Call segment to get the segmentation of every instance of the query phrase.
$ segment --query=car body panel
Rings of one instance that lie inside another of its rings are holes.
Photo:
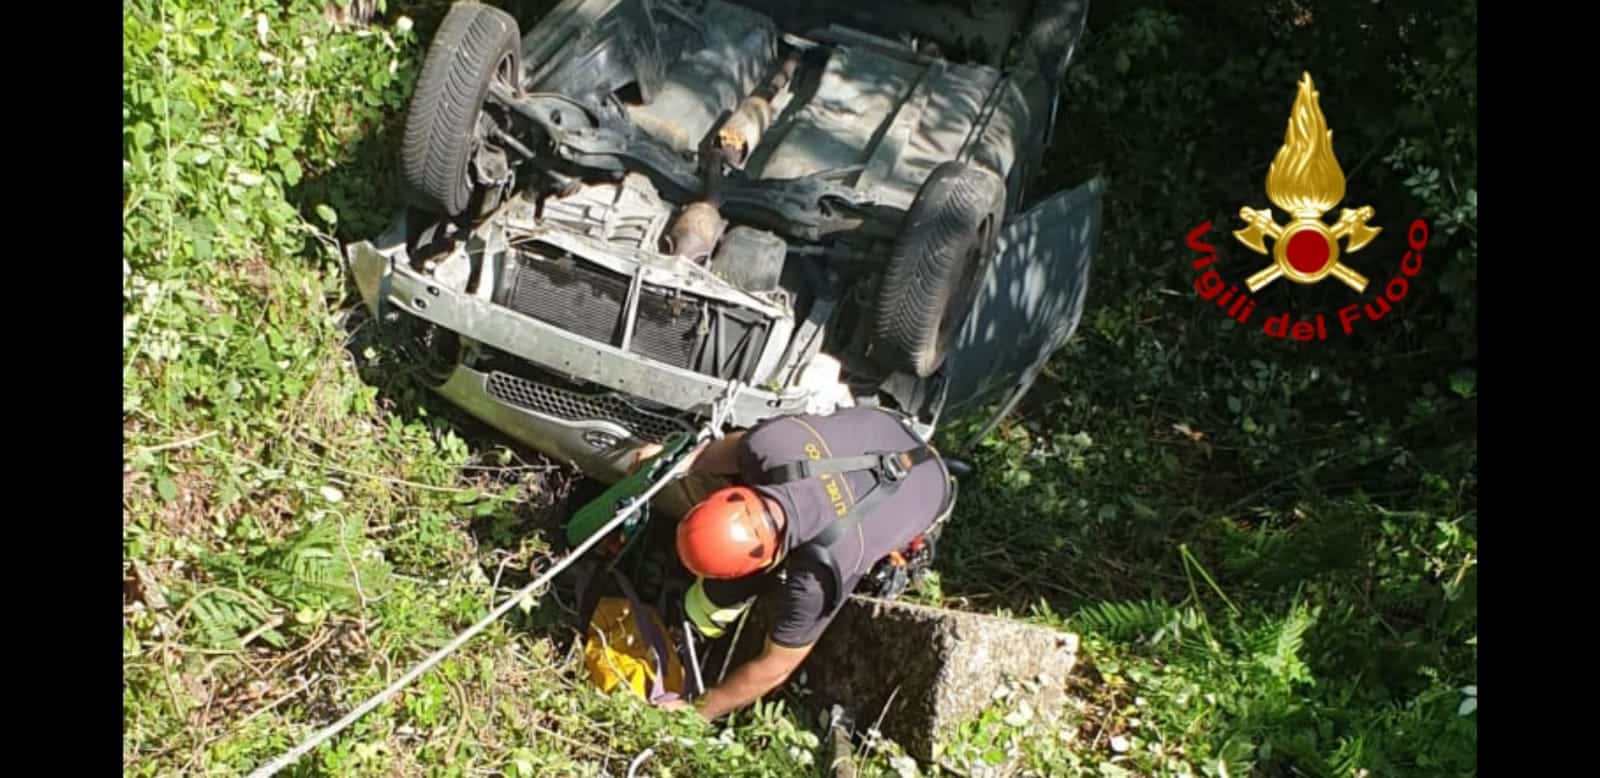
[[[1004,65],[1009,42],[1028,22],[1035,4],[1027,0],[975,0],[971,2],[958,2],[919,0],[805,0],[736,0],[741,4],[767,14],[785,28],[817,38],[827,38],[834,30],[857,37],[869,35],[898,42],[905,39],[936,43],[946,54],[957,55],[995,67]]]
[[[1052,354],[1074,334],[1085,307],[1089,276],[1098,247],[1103,206],[1104,182],[1097,177],[1074,189],[1059,192],[1038,203],[1006,225],[1001,235],[999,252],[949,355],[946,371],[947,388],[943,414],[963,413],[1002,396],[1024,393]],[[1009,399],[989,422],[1009,411]]]
[[[825,171],[855,168],[846,180],[859,179],[871,159],[887,157],[878,148],[891,134],[885,131],[897,116],[918,114],[919,99],[925,103],[927,76],[935,67],[895,59],[865,48],[842,47],[830,52],[811,94],[798,94],[789,108],[789,115],[778,120],[767,132],[753,154],[747,170],[758,177],[772,179],[796,179]],[[888,154],[897,149],[891,143]]]
[[[823,97],[800,98],[790,114],[776,123],[751,157],[750,171],[763,178],[787,179],[838,171],[839,178],[880,203],[903,212],[911,206],[921,185],[938,165],[950,159],[972,159],[1005,178],[1017,161],[1020,139],[1012,136],[1034,121],[1015,84],[994,69],[936,61],[926,64],[902,61],[867,48],[846,46],[832,53],[817,88]]]
[[[625,107],[632,122],[680,154],[693,153],[724,112],[732,110],[767,75],[766,71],[776,54],[780,32],[768,18],[737,4],[708,0],[703,18],[704,29],[691,34],[689,45],[700,44],[670,64],[659,92],[647,103]]]

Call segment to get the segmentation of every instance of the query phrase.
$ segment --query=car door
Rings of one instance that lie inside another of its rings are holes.
[[[986,436],[1026,393],[1048,360],[1074,333],[1084,310],[1091,265],[1098,248],[1102,220],[1104,181],[1097,177],[1073,189],[1057,192],[1012,220],[1002,232],[997,255],[947,358],[945,398],[940,416],[947,418],[964,415],[992,403],[999,403],[978,433],[960,446],[964,449]]]

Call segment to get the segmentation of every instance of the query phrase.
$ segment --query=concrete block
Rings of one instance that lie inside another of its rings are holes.
[[[820,714],[839,704],[862,731],[881,720],[878,732],[900,744],[908,754],[924,762],[932,761],[934,744],[967,717],[979,714],[1003,685],[1023,683],[1038,690],[1023,697],[1037,714],[1055,719],[1065,698],[1066,682],[1075,665],[1080,640],[1072,634],[998,617],[857,596],[847,601],[791,684],[802,680],[809,708]],[[734,661],[739,663],[759,649],[772,620],[762,602],[753,609]]]

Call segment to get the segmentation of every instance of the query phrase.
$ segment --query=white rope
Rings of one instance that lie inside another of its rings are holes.
[[[655,750],[653,746],[647,748],[639,754],[631,761],[627,775],[627,778],[634,778],[640,765],[646,760],[654,754]]]
[[[721,684],[725,678],[738,645],[744,627],[750,612],[750,608],[748,605],[741,613],[734,633],[717,678],[717,684]]]
[[[679,470],[693,458],[683,455],[668,472],[648,489],[624,505],[615,516],[560,562],[532,583],[528,584],[497,607],[487,616],[460,634],[448,644],[424,660],[396,681],[333,724],[323,729],[294,748],[251,773],[248,778],[266,778],[285,768],[353,723],[438,663],[572,563],[619,525],[641,505],[681,474]],[[703,433],[695,447],[703,446],[708,438]]]
[[[719,439],[723,437],[723,428],[730,420],[739,390],[743,387],[743,383],[736,379],[731,379],[727,384],[723,395],[713,402],[709,424],[712,437]]]
[[[702,695],[706,692],[699,659],[695,647],[694,635],[690,620],[686,618],[683,623],[684,640],[689,656],[689,663],[692,670],[696,694]]]

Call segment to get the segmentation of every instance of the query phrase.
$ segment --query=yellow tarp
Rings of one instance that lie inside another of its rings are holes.
[[[625,682],[642,699],[648,700],[654,676],[656,663],[650,642],[640,631],[630,602],[624,598],[607,597],[599,600],[590,623],[584,653],[591,682],[603,692],[608,692]],[[684,688],[684,669],[678,659],[677,653],[666,646],[664,690],[682,695]],[[647,617],[665,637],[668,633],[653,610],[647,609]]]

